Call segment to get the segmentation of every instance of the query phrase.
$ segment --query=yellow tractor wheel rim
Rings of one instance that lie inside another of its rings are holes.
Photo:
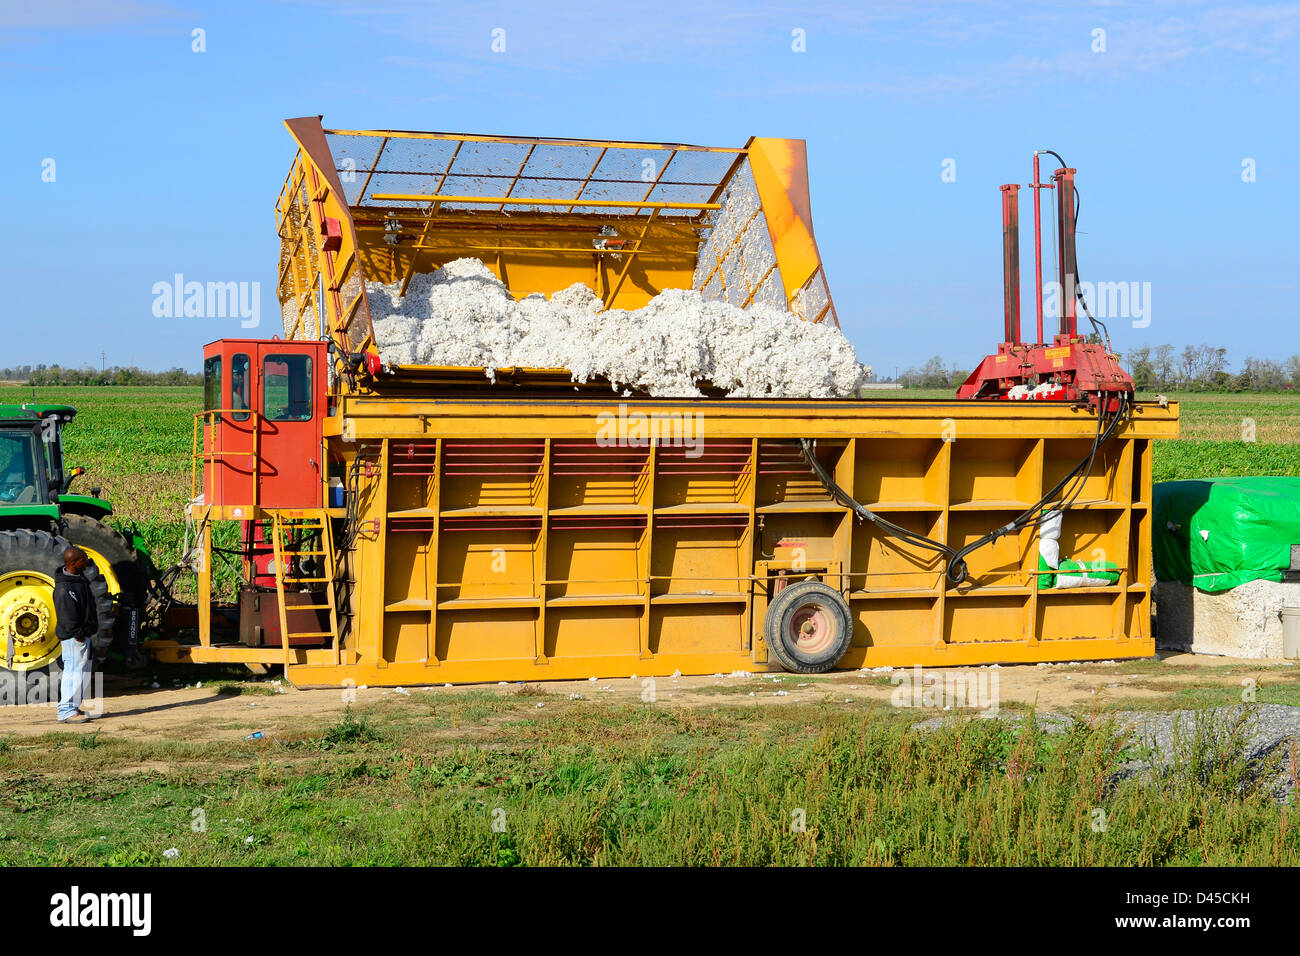
[[[78,545],[96,567],[107,584],[109,594],[116,600],[121,592],[121,586],[114,572],[112,563],[96,550],[82,545]]]
[[[61,645],[55,631],[55,614],[53,600],[54,582],[50,576],[32,571],[17,571],[0,576],[0,665],[15,671],[26,671],[43,667],[60,655]]]
[[[0,670],[7,665],[10,670],[27,671],[44,667],[60,655],[62,646],[55,632],[55,613],[53,601],[54,582],[50,576],[32,571],[19,571],[0,576]],[[121,586],[110,561],[93,548],[80,546],[106,582],[110,596],[117,599],[121,592]],[[12,633],[12,659],[8,642]]]

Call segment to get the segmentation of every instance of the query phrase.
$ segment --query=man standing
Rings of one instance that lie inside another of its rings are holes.
[[[93,637],[99,630],[98,617],[90,584],[81,573],[89,563],[86,553],[76,546],[69,546],[63,553],[65,565],[55,575],[54,599],[56,618],[56,634],[62,642],[62,661],[61,694],[56,717],[60,723],[82,723],[93,719],[81,710],[81,703],[93,669]]]

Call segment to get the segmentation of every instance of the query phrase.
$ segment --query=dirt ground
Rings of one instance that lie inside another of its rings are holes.
[[[242,676],[230,669],[216,679],[204,679],[202,668],[173,669],[159,666],[139,676],[105,675],[101,713],[95,721],[80,725],[58,725],[52,705],[0,706],[0,735],[40,735],[54,730],[204,741],[228,740],[254,733],[288,729],[309,720],[335,721],[349,703],[337,689],[298,690],[275,677]],[[1182,688],[1235,687],[1252,678],[1263,684],[1300,686],[1300,669],[1293,662],[1249,660],[1170,653],[1153,660],[1042,665],[1009,665],[989,669],[997,678],[997,694],[1002,706],[1036,706],[1039,710],[1090,709],[1163,698]],[[654,685],[655,704],[677,707],[771,705],[826,702],[843,706],[870,700],[889,702],[902,672],[878,671],[849,671],[811,677],[781,673],[657,678]],[[622,678],[535,683],[528,687],[540,706],[566,705],[572,700],[640,704],[646,691],[643,679]],[[451,687],[355,688],[355,709],[408,695],[518,694],[520,684],[482,684]],[[942,669],[926,669],[926,675],[947,673]]]

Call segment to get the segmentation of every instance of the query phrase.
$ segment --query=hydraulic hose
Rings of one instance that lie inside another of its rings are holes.
[[[945,579],[953,585],[962,583],[968,576],[966,556],[1004,536],[1041,523],[1049,510],[1067,510],[1078,498],[1092,471],[1097,452],[1109,439],[1128,412],[1128,396],[1120,392],[1117,411],[1107,420],[1105,395],[1098,392],[1097,430],[1088,454],[1049,491],[1032,506],[1013,520],[959,549],[953,549],[945,543],[914,532],[882,517],[858,502],[839,485],[816,457],[814,441],[800,439],[801,451],[807,464],[834,499],[850,508],[862,520],[869,521],[888,534],[945,556]],[[1069,486],[1059,501],[1055,499]]]

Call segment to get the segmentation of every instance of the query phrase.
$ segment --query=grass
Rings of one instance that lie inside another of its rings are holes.
[[[22,741],[0,756],[6,783],[0,826],[0,863],[56,865],[616,865],[1226,865],[1288,866],[1300,863],[1299,807],[1277,805],[1255,784],[1259,769],[1225,759],[1233,728],[1208,723],[1185,747],[1188,767],[1138,780],[1116,775],[1131,754],[1114,724],[1081,722],[1063,734],[1047,735],[1035,720],[958,720],[928,732],[913,728],[916,715],[878,706],[852,713],[811,705],[686,709],[557,701],[538,711],[533,699],[486,692],[477,697],[421,695],[346,714],[338,722],[251,742],[206,743],[109,738],[83,749],[57,743],[62,757],[50,764],[54,735]],[[144,760],[164,763],[166,772],[139,769]],[[1092,828],[1099,808],[1108,822],[1103,832]]]
[[[340,721],[326,730],[319,743],[323,750],[351,744],[372,742],[381,739],[381,735],[372,725],[368,715],[356,716],[348,704]]]
[[[1120,710],[1161,711],[1175,709],[1198,709],[1231,706],[1242,703],[1243,686],[1238,682],[1224,684],[1206,683],[1189,684],[1159,679],[1146,681],[1130,681],[1125,683],[1123,690],[1142,689],[1159,693],[1159,697],[1119,697],[1110,702],[1107,709]],[[1300,683],[1269,683],[1259,676],[1256,688],[1256,700],[1261,703],[1300,707]]]
[[[1282,770],[1284,752],[1276,750],[1262,759],[1253,760],[1247,756],[1253,733],[1253,713],[1250,707],[1237,704],[1223,708],[1200,710],[1174,721],[1170,731],[1170,745],[1166,754],[1156,754],[1154,746],[1154,736],[1148,733],[1140,746],[1152,776],[1164,791],[1182,794],[1204,795],[1219,799],[1229,799],[1238,794],[1263,794]]]

